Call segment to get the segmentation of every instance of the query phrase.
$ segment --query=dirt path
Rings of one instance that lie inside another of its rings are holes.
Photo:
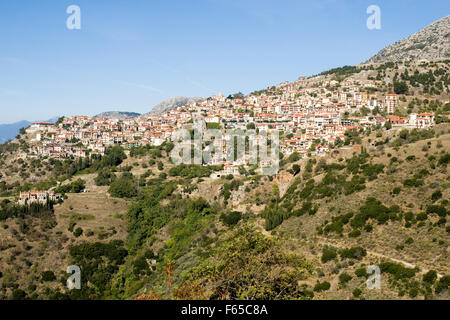
[[[367,250],[366,249],[367,254],[373,256],[390,260],[394,262],[403,264],[406,267],[410,268],[414,268],[418,267],[420,270],[419,272],[424,274],[431,270],[429,270],[418,265],[415,265],[406,261],[390,257],[373,251]],[[332,242],[329,241],[323,238],[320,238],[319,243],[323,245],[333,246],[342,249],[346,248],[345,246]],[[438,273],[437,275],[439,279],[440,278],[444,276],[443,275]]]

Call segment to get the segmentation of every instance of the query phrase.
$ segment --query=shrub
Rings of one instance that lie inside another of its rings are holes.
[[[406,94],[408,91],[408,86],[406,82],[402,82],[394,81],[394,92],[397,94]]]
[[[425,282],[432,285],[433,284],[434,284],[437,278],[437,272],[433,270],[431,270],[426,273],[426,274],[423,275],[423,282]]]
[[[116,178],[115,174],[110,170],[106,168],[104,168],[100,170],[97,176],[94,180],[97,186],[109,186]]]
[[[350,281],[353,278],[350,275],[344,272],[345,273],[340,274],[339,279],[340,283],[343,284],[344,284]]]
[[[444,276],[438,281],[438,282],[435,288],[435,293],[438,294],[445,290],[448,290],[450,285],[450,276],[448,275]]]
[[[426,211],[429,214],[434,213],[440,216],[441,217],[446,217],[446,216],[448,213],[445,207],[446,206],[440,205],[428,205]]]
[[[76,237],[80,237],[83,233],[83,229],[79,227],[80,228],[77,228],[74,232],[74,236]]]
[[[418,297],[417,296],[419,292],[418,288],[414,287],[412,289],[411,287],[408,293],[408,295],[412,298]]]
[[[423,185],[424,183],[424,181],[420,179],[412,178],[410,179],[408,179],[404,180],[403,185],[407,187],[419,187]]]
[[[447,153],[440,157],[440,158],[438,162],[439,165],[444,166],[450,163],[450,153]]]
[[[293,214],[296,216],[301,216],[305,214],[314,215],[318,210],[318,206],[312,206],[314,205],[310,202],[308,201],[303,203],[301,208],[294,211]]]
[[[136,184],[133,178],[131,178],[125,175],[122,175],[122,177],[118,179],[111,183],[109,190],[108,190],[111,196],[119,198],[131,198],[137,196],[138,192]]]
[[[235,225],[240,221],[242,217],[242,213],[237,211],[234,211],[228,214],[223,213],[220,218],[223,223],[229,227],[231,227]]]
[[[322,263],[325,263],[329,261],[333,260],[337,257],[337,253],[335,248],[329,247],[324,247],[322,250],[322,255],[321,259]]]
[[[159,178],[163,180],[167,178],[167,174],[165,172],[161,172],[159,175]]]
[[[365,267],[362,267],[355,270],[355,275],[358,277],[367,277],[367,272]]]
[[[355,238],[360,236],[361,234],[360,230],[356,229],[353,229],[349,234],[348,233],[349,237]]]
[[[362,293],[361,289],[357,288],[355,289],[354,289],[352,293],[354,297],[358,298],[359,297],[360,297]]]
[[[400,264],[392,262],[385,262],[380,264],[380,268],[381,272],[386,273],[388,273],[394,276],[396,280],[405,279],[414,277],[416,271],[415,269],[407,268]]]
[[[57,193],[79,193],[85,189],[85,181],[81,179],[79,179],[71,183],[57,187],[54,191]]]
[[[353,248],[343,249],[340,254],[342,259],[349,258],[347,259],[352,259],[361,260],[367,253],[365,249],[361,247],[351,247]]]
[[[418,221],[423,221],[427,220],[428,217],[426,213],[422,212],[422,213],[417,214],[416,219]]]
[[[414,218],[414,214],[411,212],[406,212],[404,215],[405,222],[406,221],[412,221]]]
[[[55,274],[51,271],[44,271],[42,274],[42,278],[41,276],[42,281],[48,282],[55,281],[56,279],[56,278]]]
[[[313,290],[317,292],[323,291],[327,291],[330,287],[331,286],[329,282],[326,281],[321,283],[319,282],[317,282],[316,285],[315,285]]]
[[[393,190],[393,194],[397,195],[400,194],[401,190],[401,188],[399,187],[395,187]]]
[[[26,296],[26,292],[20,289],[14,289],[12,296],[12,299],[15,300],[25,300],[27,295]]]
[[[438,200],[439,199],[443,198],[442,197],[442,192],[439,190],[436,191],[432,194],[431,198],[433,202]]]

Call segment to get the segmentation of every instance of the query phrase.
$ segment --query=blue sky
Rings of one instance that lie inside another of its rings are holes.
[[[384,47],[406,37],[432,22],[449,14],[450,4],[448,0],[411,1],[405,0],[304,0],[69,0],[16,0],[0,1],[0,124],[24,120],[44,120],[58,115],[91,114],[112,110],[146,112],[154,105],[172,96],[209,96],[216,93],[228,94],[240,91],[246,93],[288,80],[292,81],[302,75],[311,75],[333,67],[363,62]],[[68,5],[78,5],[81,9],[81,30],[67,30],[66,24]],[[381,30],[367,30],[367,7],[374,4],[381,8]]]

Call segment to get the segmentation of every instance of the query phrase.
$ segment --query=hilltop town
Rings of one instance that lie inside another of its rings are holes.
[[[47,156],[56,158],[83,157],[94,154],[103,155],[108,147],[119,144],[128,149],[144,145],[159,146],[165,141],[170,141],[175,131],[182,128],[192,128],[193,116],[200,115],[205,128],[228,129],[255,129],[259,132],[270,132],[275,130],[282,133],[280,150],[286,157],[297,151],[302,157],[326,155],[332,149],[345,143],[346,131],[385,127],[387,123],[396,127],[425,129],[435,125],[435,114],[431,112],[421,112],[411,109],[411,102],[418,97],[411,91],[409,96],[393,87],[392,83],[394,76],[386,75],[386,70],[395,69],[394,64],[362,65],[352,70],[352,74],[344,80],[325,74],[307,78],[303,77],[293,82],[287,82],[247,95],[237,94],[226,97],[220,94],[182,106],[159,115],[149,114],[135,118],[121,120],[117,119],[93,118],[86,116],[73,116],[60,119],[57,123],[37,122],[26,129],[26,133],[31,137],[29,149],[22,156],[39,157]],[[398,68],[414,73],[421,69],[426,69],[431,72],[449,67],[448,62],[431,63],[430,67],[424,61]],[[232,166],[246,165],[249,157],[226,162],[226,147],[222,154],[216,154],[208,165],[222,164]],[[448,86],[443,86],[442,94],[448,99]],[[228,137],[224,130],[223,137],[224,142]],[[381,79],[381,72],[387,78]]]

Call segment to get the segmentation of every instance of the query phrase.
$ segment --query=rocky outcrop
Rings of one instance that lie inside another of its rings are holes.
[[[391,61],[419,60],[424,59],[429,60],[446,59],[450,58],[450,16],[447,16],[422,29],[418,32],[405,39],[401,40],[390,46],[382,50],[367,61],[366,63],[381,63]]]

